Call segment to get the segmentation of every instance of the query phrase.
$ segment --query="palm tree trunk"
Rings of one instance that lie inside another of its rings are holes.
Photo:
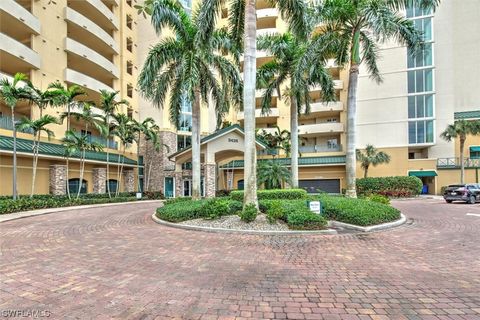
[[[201,112],[200,103],[200,91],[198,87],[195,92],[192,114],[192,200],[199,200],[201,197],[201,168],[200,137],[200,121],[201,117],[200,112]]]
[[[245,135],[244,170],[244,179],[245,183],[244,198],[244,205],[253,204],[258,207],[257,190],[257,172],[255,136],[255,100],[256,78],[256,0],[246,0],[245,9],[245,27],[244,56],[244,113]]]
[[[368,171],[369,167],[367,165],[364,169],[364,178],[367,178],[368,176]]]
[[[109,198],[111,198],[111,195],[109,181],[109,149],[110,133],[109,128],[108,117],[106,118],[107,122],[107,126],[106,145],[107,143],[106,150],[106,163],[107,161],[106,170],[106,187]],[[118,183],[117,185],[117,190],[118,188]]]
[[[33,140],[33,157],[32,176],[32,182],[31,193],[30,198],[34,198],[33,197],[35,190],[36,175],[38,162],[38,152],[39,142],[39,138],[38,136],[38,141]]]
[[[120,188],[122,180],[121,173],[121,156],[122,155],[118,154],[117,167],[117,186],[115,194],[115,197],[117,197],[119,193]]]
[[[80,165],[80,174],[79,183],[79,187],[77,191],[77,197],[76,195],[77,200],[79,198],[82,185],[84,173],[85,149],[82,152],[81,160]]]
[[[291,112],[290,116],[291,122],[291,178],[291,188],[298,188],[299,173],[298,166],[298,159],[299,155],[298,144],[298,110],[296,97],[293,95],[291,95],[290,100],[291,108],[290,112]]]
[[[140,179],[140,166],[139,162],[140,152],[141,134],[142,133],[139,133],[137,147],[137,188],[138,192],[141,192]]]
[[[346,178],[347,182],[346,197],[357,198],[356,189],[356,116],[357,94],[359,67],[357,64],[352,64],[350,68],[349,78],[348,93],[347,122],[347,137],[346,166]]]
[[[151,171],[153,163],[153,157],[149,162],[148,167],[148,171],[146,181],[146,188],[148,191],[152,191],[150,189],[150,185]]]
[[[71,199],[69,184],[69,155],[66,155],[66,187],[68,198]],[[67,105],[67,131],[71,130],[70,129],[70,112],[71,104],[70,101]]]
[[[461,166],[460,183],[463,184],[464,184],[465,166],[464,157],[464,149],[466,137],[460,137],[460,161]]]
[[[15,116],[14,109],[12,106],[11,111],[11,117],[13,133],[13,168],[12,166],[13,172],[13,180],[12,178],[13,184],[12,189],[13,200],[17,200],[17,131],[15,125]]]
[[[69,199],[71,199],[69,184],[69,157],[67,154],[66,159],[66,188],[67,194]]]

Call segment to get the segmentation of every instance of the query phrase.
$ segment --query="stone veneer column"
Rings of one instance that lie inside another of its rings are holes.
[[[204,166],[205,182],[205,196],[206,198],[210,198],[215,197],[216,189],[216,164],[205,164]]]
[[[132,169],[124,169],[123,177],[124,185],[124,192],[134,192],[135,190],[135,177],[134,170]]]
[[[67,170],[66,165],[51,165],[49,171],[49,190],[50,194],[57,195],[65,195],[66,193],[67,174]]]
[[[92,172],[93,180],[93,193],[98,194],[102,194],[106,193],[106,168],[93,168]]]

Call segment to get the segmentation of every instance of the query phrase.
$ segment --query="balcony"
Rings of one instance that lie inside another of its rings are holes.
[[[451,158],[438,158],[437,161],[437,168],[442,169],[452,169],[457,168],[457,169],[461,167],[460,165],[461,163],[459,157],[455,157]],[[464,164],[465,168],[480,168],[480,159],[472,158],[464,158]]]
[[[111,87],[95,79],[77,71],[67,68],[64,72],[64,80],[67,82],[73,83],[89,89],[98,92],[101,90],[105,90],[111,92],[115,91]]]
[[[255,97],[258,98],[262,98],[266,90],[267,89],[256,89],[255,93]],[[274,90],[272,93],[272,97],[277,97],[278,95],[277,90]]]
[[[38,69],[40,68],[41,60],[39,54],[30,48],[26,46],[20,42],[0,32],[0,50],[14,57],[19,59],[29,65],[27,67],[32,67]],[[8,57],[4,57],[3,52],[0,56],[0,60],[2,60],[2,67],[11,63],[15,63]]]
[[[272,18],[277,18],[278,16],[278,10],[275,8],[266,8],[264,9],[257,9],[256,12],[257,19]]]
[[[107,21],[109,22],[110,26],[117,30],[119,29],[119,23],[117,18],[111,10],[100,0],[86,0],[85,2],[101,16]],[[97,21],[96,17],[95,16],[95,21]],[[80,1],[75,1],[78,2],[82,2]]]
[[[110,53],[118,53],[119,49],[117,44],[111,35],[106,32],[106,31],[89,19],[73,9],[66,6],[64,13],[64,17],[65,21],[69,22],[75,28],[69,28],[69,34],[76,34],[75,38],[81,38],[83,43],[85,39],[85,44],[92,48],[96,46],[92,43],[86,43],[91,38],[88,34],[92,35],[93,35],[97,43],[101,44],[102,49],[102,53],[106,51],[110,51]],[[83,29],[89,33],[87,34],[81,34]]]
[[[322,123],[303,125],[299,126],[299,135],[308,136],[312,136],[325,134],[340,133],[344,132],[344,127],[343,123],[335,122],[324,122],[326,123]]]
[[[311,115],[319,113],[330,112],[339,112],[343,111],[343,103],[339,101],[336,101],[332,102],[314,102],[310,103],[310,110],[309,114]],[[301,106],[303,107],[301,109],[303,113],[305,110],[305,106]]]
[[[113,140],[114,139],[109,139],[108,144],[107,146],[107,139],[103,137],[91,135],[89,135],[88,138],[88,142],[91,143],[97,143],[101,145],[110,149],[113,149],[118,150],[118,142]]]
[[[335,152],[341,152],[342,150],[342,146],[340,145],[330,145],[325,144],[321,145],[310,145],[300,146],[299,149],[300,153],[316,153]]]
[[[256,109],[255,112],[255,117],[258,118],[275,118],[279,117],[279,112],[278,108],[271,108],[268,114],[262,114],[262,110],[260,109]],[[238,112],[237,118],[239,121],[243,121],[244,119],[244,112]]]
[[[6,116],[0,116],[0,129],[4,129],[13,131],[13,127],[11,119],[13,118]],[[29,130],[18,131],[21,132],[26,133],[33,134],[33,132],[31,129]],[[21,120],[19,119],[21,118],[16,116],[15,118],[17,122],[18,121]]]
[[[15,21],[20,23],[26,28],[25,32],[37,34],[40,34],[40,23],[39,19],[17,2],[13,0],[0,0],[0,11],[5,12],[8,16],[2,18],[2,30],[5,30],[8,27],[14,27],[15,29],[19,29],[11,22],[14,22],[9,19],[14,19]],[[4,28],[4,23],[5,25],[5,29]]]
[[[104,57],[98,53],[86,46],[74,40],[69,38],[65,38],[65,51],[87,59],[90,62],[101,68],[102,70],[110,73],[112,77],[118,79],[119,77],[119,72],[118,68],[114,64]]]
[[[343,80],[333,80],[334,88],[334,89],[338,90],[342,90],[344,87],[344,85]],[[316,91],[320,91],[322,90],[321,86],[317,85],[319,86],[311,86],[310,89],[311,92]]]
[[[256,129],[260,132],[265,131],[266,133],[273,134],[277,132],[277,129],[275,128],[258,128]]]
[[[264,29],[258,29],[257,32],[257,37],[263,36],[267,35],[278,34],[278,30],[275,28],[266,28]]]

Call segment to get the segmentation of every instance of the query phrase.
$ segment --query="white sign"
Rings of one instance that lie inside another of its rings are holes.
[[[309,203],[309,207],[310,211],[314,212],[315,213],[320,214],[321,212],[321,208],[320,201],[310,201]]]

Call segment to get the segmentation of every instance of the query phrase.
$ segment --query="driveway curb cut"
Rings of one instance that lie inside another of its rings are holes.
[[[263,235],[302,235],[306,234],[319,235],[333,235],[337,234],[337,231],[332,229],[322,230],[303,231],[299,230],[283,231],[273,231],[251,230],[242,230],[222,228],[216,228],[196,226],[186,225],[182,225],[170,222],[160,219],[156,217],[156,213],[152,213],[152,220],[158,224],[179,229],[208,232],[217,233],[233,233],[240,234]]]
[[[4,214],[0,215],[0,223],[15,220],[36,216],[44,215],[58,212],[62,212],[71,210],[88,209],[92,209],[94,208],[111,206],[126,205],[142,203],[148,203],[161,202],[165,200],[141,200],[137,201],[120,202],[112,203],[96,204],[88,205],[74,206],[55,208],[50,208],[19,212],[12,213],[8,214]]]
[[[404,224],[407,220],[407,219],[402,213],[400,219],[397,220],[392,222],[376,225],[365,227],[354,225],[336,221],[329,221],[329,225],[330,227],[334,227],[343,228],[348,230],[352,230],[364,232],[373,232],[378,231],[385,230],[397,227]]]

